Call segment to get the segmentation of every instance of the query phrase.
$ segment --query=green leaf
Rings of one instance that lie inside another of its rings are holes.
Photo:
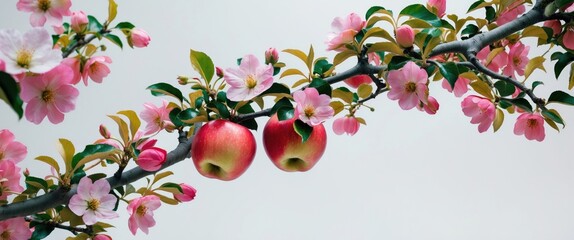
[[[313,127],[310,126],[299,119],[298,119],[294,122],[293,126],[296,133],[302,138],[302,142],[306,142],[309,138],[313,130]]]
[[[178,89],[172,86],[171,84],[161,82],[148,86],[146,89],[150,90],[152,95],[155,96],[171,96],[176,98],[181,102],[184,100],[182,92]]]
[[[574,3],[574,0],[556,0],[554,4],[559,8],[565,7],[565,6],[569,4]]]
[[[490,22],[491,22],[495,19],[496,15],[496,10],[491,6],[487,6],[485,7],[486,13],[485,12],[486,17],[485,18]]]
[[[308,87],[316,88],[320,95],[321,94],[325,94],[329,96],[330,98],[332,95],[332,89],[330,84],[329,84],[324,80],[319,78],[315,78],[309,85]]]
[[[542,115],[546,118],[547,118],[555,122],[561,124],[564,128],[565,126],[563,119],[557,111],[553,109],[548,109],[550,110],[544,110],[542,111]]]
[[[485,3],[484,0],[479,0],[477,1],[472,4],[471,5],[467,11],[467,13],[468,13],[482,7],[485,7],[481,4]]]
[[[185,125],[184,124],[181,120],[180,120],[178,116],[181,112],[181,109],[177,108],[175,108],[171,110],[169,114],[170,121],[174,124],[176,128],[178,128]]]
[[[507,96],[512,95],[515,91],[516,90],[514,85],[505,81],[500,80],[495,83],[494,86],[499,92],[500,96]]]
[[[189,108],[182,111],[177,114],[177,118],[181,120],[181,121],[185,121],[190,120],[200,115],[200,113],[195,109],[194,109]]]
[[[159,190],[160,190],[176,194],[181,193],[183,193],[183,191],[180,185],[175,183],[168,182],[161,185],[158,189]]]
[[[371,84],[361,84],[358,89],[357,92],[358,96],[363,99],[369,97],[371,94],[373,90],[373,88]]]
[[[294,111],[293,107],[284,106],[284,107],[279,108],[277,111],[278,120],[280,121],[292,119],[294,116]]]
[[[39,189],[46,190],[48,189],[48,183],[43,179],[31,176],[27,176],[25,180],[26,188],[30,188],[30,186],[32,186]]]
[[[535,88],[540,85],[544,85],[545,84],[541,81],[534,81],[532,84],[532,90],[533,92]]]
[[[43,162],[49,165],[54,168],[54,170],[58,173],[60,173],[61,169],[60,169],[59,165],[56,160],[51,157],[47,156],[39,156],[34,159]]]
[[[439,70],[441,74],[448,81],[451,86],[452,90],[454,87],[459,75],[459,73],[457,65],[453,62],[449,62],[444,64],[439,64]]]
[[[247,119],[249,120],[245,120],[237,123],[247,128],[252,130],[256,130],[258,129],[258,125],[255,119]]]
[[[89,32],[98,33],[103,29],[103,25],[93,16],[89,15],[88,18],[88,26],[87,28]]]
[[[313,72],[314,74],[318,74],[323,77],[328,77],[324,75],[327,72],[333,67],[333,64],[330,64],[327,60],[323,59],[321,59],[315,63]]]
[[[209,84],[213,77],[215,69],[214,65],[210,57],[206,54],[202,52],[196,51],[192,49],[190,49],[190,60],[193,68],[201,75],[203,79],[207,81]]]
[[[395,70],[400,69],[411,59],[403,56],[393,56],[389,64],[388,65],[388,70]]]
[[[560,75],[563,69],[574,60],[574,54],[573,54],[569,52],[562,53],[558,52],[556,52],[551,55],[551,60],[558,60],[555,65],[554,68],[555,76],[557,79]]]
[[[20,120],[23,115],[23,107],[22,109],[23,102],[19,96],[20,90],[18,84],[10,74],[0,71],[0,98],[4,100],[14,111],[18,116]]]
[[[479,32],[479,28],[475,25],[473,24],[469,24],[462,30],[461,34],[464,35],[468,35],[468,37],[471,37],[475,35]]]
[[[108,33],[103,36],[107,39],[116,45],[123,49],[123,45],[122,41],[118,36]]]
[[[34,228],[34,232],[33,232],[31,237],[30,240],[38,240],[43,239],[50,235],[51,233],[55,228],[54,226],[50,226],[46,224],[38,224],[33,226]],[[30,224],[30,227],[32,227],[32,224]]]
[[[107,23],[111,23],[116,17],[117,15],[117,7],[118,7],[117,3],[113,0],[109,0],[108,13],[108,18]]]
[[[529,101],[523,98],[517,98],[515,99],[511,99],[501,100],[501,103],[507,101],[507,102],[528,112],[532,112],[532,106]]]
[[[369,17],[378,11],[381,10],[387,10],[384,7],[380,6],[374,6],[370,8],[369,8],[367,12],[366,11],[365,19],[369,20],[367,19],[371,18]]]
[[[230,113],[226,105],[220,102],[214,102],[214,104],[218,111],[221,117],[226,119],[230,117]]]
[[[548,99],[548,103],[557,102],[555,103],[560,103],[568,105],[574,105],[574,97],[565,92],[561,91],[556,91],[552,93]]]
[[[110,154],[114,152],[119,150],[114,147],[110,145],[104,144],[95,144],[91,145],[87,145],[83,151],[78,153],[73,157],[72,162],[72,168],[78,167],[92,160],[106,158]]]
[[[279,109],[285,107],[292,109],[293,109],[293,106],[291,102],[288,98],[281,98],[280,100],[275,103],[271,110],[271,114],[277,113]]]
[[[135,136],[138,130],[141,125],[141,122],[136,112],[132,110],[123,110],[125,111],[120,111],[116,113],[119,114],[126,116],[129,119],[130,123],[130,128],[132,139]]]
[[[435,27],[443,27],[443,24],[441,20],[433,13],[428,10],[424,5],[418,4],[414,4],[408,6],[401,11],[399,15],[402,16],[404,15],[409,16],[426,21],[430,24]]]
[[[285,85],[280,83],[274,82],[271,87],[259,95],[261,95],[261,96],[269,94],[283,93],[284,94],[291,94],[290,89],[290,88]]]
[[[344,87],[340,87],[338,88],[333,90],[332,93],[332,98],[338,98],[349,104],[353,102],[353,94],[348,88]]]
[[[131,29],[135,28],[135,27],[132,23],[128,22],[120,22],[113,28],[119,29],[123,32],[125,36],[129,36],[130,34]]]

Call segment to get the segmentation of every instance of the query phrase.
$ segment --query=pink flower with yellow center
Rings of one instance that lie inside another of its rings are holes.
[[[494,104],[491,100],[477,96],[473,95],[468,95],[461,103],[462,111],[466,116],[471,117],[471,124],[479,124],[478,129],[480,133],[484,132],[489,129],[493,122],[495,117],[496,112],[496,108]]]
[[[58,124],[64,120],[64,114],[75,109],[75,100],[80,92],[70,83],[73,75],[72,71],[68,66],[60,65],[45,74],[33,76],[28,76],[21,80],[20,84],[21,88],[20,95],[23,101],[27,103],[25,111],[26,119],[36,124],[40,124],[47,115],[50,122],[54,124]]]
[[[22,161],[25,157],[27,153],[27,147],[23,144],[14,140],[15,138],[12,132],[6,129],[2,129],[4,130],[0,130],[0,161],[12,161],[16,163]]]
[[[156,223],[153,217],[153,211],[161,206],[161,202],[158,196],[153,195],[149,195],[145,196],[131,200],[127,207],[127,210],[130,215],[128,222],[128,226],[133,235],[136,235],[137,229],[141,229],[147,235],[149,228],[155,226]]]
[[[404,67],[399,70],[393,70],[388,73],[387,81],[391,88],[388,94],[389,99],[399,101],[399,106],[404,110],[408,110],[414,108],[420,103],[426,104],[428,97],[428,86],[427,88],[428,75],[426,71],[411,61],[407,63]]]
[[[540,115],[539,111],[534,113],[523,113],[518,117],[514,127],[514,133],[517,135],[523,135],[529,140],[535,140],[540,142],[544,140],[545,136],[544,122],[544,118]]]
[[[85,63],[84,68],[82,72],[82,77],[83,81],[86,86],[88,85],[88,77],[92,79],[95,83],[101,83],[106,76],[111,72],[108,66],[112,61],[110,57],[104,56],[95,56],[97,57],[92,57]]]
[[[44,28],[34,28],[22,34],[15,30],[0,30],[0,60],[4,61],[5,65],[5,72],[12,74],[19,74],[27,72],[38,73],[38,74],[47,72],[58,65],[62,59],[61,53],[59,51],[52,48],[52,39],[49,33]]]
[[[94,182],[88,177],[84,177],[80,181],[77,187],[77,194],[73,195],[69,202],[68,206],[73,213],[79,216],[82,216],[82,219],[86,225],[92,225],[99,221],[97,219],[108,219],[117,218],[119,215],[114,210],[117,200],[116,196],[110,194],[111,186],[105,178],[100,179]]]
[[[273,68],[271,64],[267,65],[261,65],[256,57],[250,54],[242,58],[239,68],[235,69],[229,68],[224,71],[224,79],[230,87],[226,94],[228,98],[233,101],[247,101],[260,94],[271,87],[273,83]]]
[[[63,16],[69,16],[72,14],[70,10],[71,4],[72,6],[71,0],[19,0],[17,4],[17,10],[25,12],[31,12],[30,21],[31,25],[35,27],[43,27],[46,23],[51,26],[61,26],[63,21]]]
[[[526,46],[520,42],[518,42],[513,45],[510,48],[508,56],[508,63],[503,70],[503,74],[509,76],[516,77],[515,73],[521,76],[525,75],[524,74],[525,68],[529,60],[528,57],[529,50],[529,46]]]
[[[172,109],[171,107],[168,107],[168,101],[163,101],[161,106],[156,106],[151,103],[145,103],[144,106],[145,109],[140,113],[142,119],[147,122],[144,134],[146,135],[159,132],[164,129],[168,130],[173,129],[174,126],[169,117],[169,114]]]
[[[333,109],[330,105],[330,97],[327,95],[318,93],[317,89],[313,88],[306,88],[305,90],[301,90],[293,93],[293,97],[297,105],[294,114],[302,121],[306,123],[311,126],[315,126],[320,124],[324,121],[332,117],[334,113]]]
[[[5,240],[26,240],[31,238],[32,232],[30,228],[28,222],[26,222],[24,218],[20,217],[18,218],[14,218],[2,221],[0,221],[0,239]]]
[[[334,19],[331,25],[335,31],[329,34],[326,43],[328,46],[327,50],[334,50],[338,51],[343,50],[342,45],[353,42],[355,35],[363,29],[366,25],[366,21],[362,19],[357,13],[352,13],[345,17],[346,18],[337,17]]]
[[[333,123],[333,130],[335,134],[340,135],[347,133],[345,134],[352,136],[357,133],[360,127],[360,124],[358,120],[353,116],[347,116],[340,118],[336,119]]]
[[[17,194],[23,191],[24,189],[20,184],[20,177],[21,175],[19,166],[18,168],[13,161],[0,161],[0,200],[7,200],[8,196],[13,194]]]

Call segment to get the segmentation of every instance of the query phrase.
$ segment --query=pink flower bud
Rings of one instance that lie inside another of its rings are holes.
[[[354,88],[358,88],[360,85],[365,84],[370,84],[372,83],[372,79],[367,75],[364,74],[360,75],[356,75],[352,77],[345,80],[344,81],[346,84]]]
[[[81,33],[85,31],[87,29],[88,21],[87,15],[82,11],[72,12],[71,23],[71,28],[77,33]]]
[[[30,175],[30,172],[28,168],[26,168],[23,173],[24,176],[27,177]]]
[[[184,183],[181,183],[180,186],[182,189],[183,193],[179,194],[174,194],[174,196],[178,201],[183,202],[188,202],[194,199],[196,195],[196,189],[189,185]]]
[[[99,234],[95,236],[91,239],[94,240],[112,240],[112,238],[108,235],[103,234]]]
[[[574,50],[574,24],[569,24],[569,25],[565,27],[565,32],[563,37],[562,40],[564,47],[565,47],[571,50]]]
[[[111,134],[106,127],[102,124],[99,127],[99,131],[101,136],[106,139],[110,139],[111,138]]]
[[[406,48],[412,47],[414,42],[414,38],[415,34],[413,29],[408,25],[404,25],[399,27],[396,29],[396,38],[397,42],[401,47]]]
[[[427,8],[434,12],[440,18],[441,18],[445,15],[446,9],[446,0],[428,0],[427,4]]]
[[[422,111],[424,111],[429,114],[432,115],[436,114],[436,113],[439,109],[440,106],[438,102],[434,97],[430,96],[429,96],[427,100],[427,103],[422,105],[423,106],[417,106],[418,109]]]
[[[352,136],[357,132],[358,132],[360,125],[359,121],[354,117],[352,116],[346,116],[341,118],[337,119],[333,122],[333,130],[337,135],[341,135],[345,133],[348,135]]]
[[[142,168],[143,170],[148,171],[156,171],[160,169],[163,164],[166,160],[167,152],[163,149],[156,147],[152,147],[150,148],[144,149],[139,155],[137,161],[138,166]]]
[[[144,30],[136,28],[135,28],[131,30],[130,35],[130,39],[133,46],[140,48],[147,47],[151,39],[149,35]]]
[[[223,69],[219,68],[221,67],[216,67],[216,75],[220,78],[224,77],[224,73]]]
[[[180,85],[184,85],[188,84],[189,80],[189,78],[185,76],[178,76],[177,78],[178,82]]]
[[[278,62],[278,58],[279,58],[277,49],[273,48],[269,48],[265,53],[265,64],[274,64]]]

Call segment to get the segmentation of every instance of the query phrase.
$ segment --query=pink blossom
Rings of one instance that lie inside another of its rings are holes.
[[[306,88],[306,89],[297,91],[293,93],[293,97],[297,105],[295,109],[295,115],[302,121],[306,123],[311,126],[315,126],[320,124],[324,121],[332,117],[334,113],[333,109],[330,105],[330,97],[327,95],[318,93],[317,89],[313,88]]]
[[[19,0],[17,4],[17,10],[25,12],[31,12],[30,21],[31,25],[35,27],[41,27],[47,23],[52,26],[57,26],[62,25],[62,20],[64,16],[69,16],[72,14],[70,10],[71,4],[71,0]]]
[[[477,58],[482,61],[481,62],[482,64],[491,70],[495,72],[497,72],[503,67],[507,65],[508,61],[508,54],[504,51],[502,51],[498,52],[496,56],[494,56],[490,62],[486,61],[488,60],[488,56],[491,52],[489,46],[487,46],[477,53]]]
[[[340,118],[336,119],[333,123],[333,130],[335,134],[340,135],[344,134],[345,133],[348,135],[353,136],[354,134],[358,132],[360,125],[359,121],[353,116],[347,116]]]
[[[100,135],[106,139],[110,139],[111,138],[111,134],[107,128],[102,124],[99,127],[99,131]]]
[[[427,3],[427,7],[428,9],[432,9],[432,12],[436,13],[436,15],[440,18],[441,18],[445,15],[446,9],[446,0],[428,0]]]
[[[439,109],[440,105],[436,99],[434,97],[430,96],[429,96],[426,104],[421,104],[417,105],[417,109],[421,110],[419,111],[424,111],[429,114],[432,115],[436,114]]]
[[[224,77],[224,70],[222,68],[218,67],[216,67],[216,76],[220,78]]]
[[[524,135],[528,140],[532,140],[543,141],[545,137],[544,118],[537,112],[533,113],[523,113],[518,117],[514,127],[514,134],[519,135]]]
[[[413,46],[415,33],[413,29],[408,25],[402,25],[395,30],[395,34],[397,43],[403,48],[408,48]]]
[[[564,46],[565,47],[571,50],[574,50],[574,24],[569,24],[566,28],[565,32],[563,36],[562,42]]]
[[[463,113],[467,116],[471,118],[471,124],[479,124],[478,129],[480,133],[484,132],[489,129],[493,122],[495,117],[496,112],[496,108],[492,101],[488,99],[473,95],[469,95],[462,101],[461,105]]]
[[[241,61],[239,68],[237,69],[227,68],[224,74],[224,79],[230,87],[226,94],[228,98],[233,101],[247,101],[260,94],[271,87],[273,83],[273,69],[272,65],[261,65],[255,56],[250,54],[245,56]]]
[[[183,193],[178,194],[174,194],[174,198],[181,202],[188,202],[194,199],[196,195],[196,189],[189,185],[184,183],[181,183],[179,184],[182,189]]]
[[[368,59],[369,63],[373,64],[373,65],[377,66],[381,65],[381,57],[375,52],[371,52],[373,53],[368,53]]]
[[[146,47],[148,46],[151,39],[147,32],[142,29],[136,28],[135,28],[130,31],[130,36],[128,41],[130,41],[133,46],[140,48]]]
[[[506,7],[500,14],[496,21],[495,21],[498,26],[500,26],[518,18],[518,16],[524,13],[526,9],[523,1],[515,1],[515,2]]]
[[[365,27],[366,21],[362,19],[359,15],[355,13],[350,13],[346,18],[337,17],[334,19],[331,25],[335,32],[330,33],[326,42],[328,46],[327,50],[342,50],[342,45],[353,42],[355,35]]]
[[[22,216],[17,218],[12,218],[4,221],[0,221],[0,238],[4,240],[26,240],[31,238],[32,232],[28,224]]]
[[[144,170],[150,172],[159,170],[163,164],[166,160],[167,153],[164,149],[157,147],[150,147],[142,150],[138,156],[137,161],[138,166]]]
[[[523,77],[525,68],[529,60],[528,58],[529,46],[526,46],[520,42],[518,42],[513,45],[510,48],[508,56],[508,63],[503,70],[503,74],[515,78],[515,73]]]
[[[464,95],[468,90],[468,85],[470,84],[470,80],[459,76],[454,86],[454,91],[453,89],[448,81],[449,80],[443,79],[442,83],[442,87],[448,91],[450,92],[454,92],[455,97],[460,97]]]
[[[108,235],[103,234],[99,234],[95,236],[91,239],[94,240],[112,240],[112,238]]]
[[[81,60],[79,56],[77,57],[67,58],[63,59],[61,63],[67,66],[72,70],[73,74],[73,76],[70,83],[74,85],[80,82],[80,81],[82,77],[81,68]]]
[[[62,59],[61,53],[59,51],[52,48],[53,45],[51,36],[44,28],[34,28],[22,34],[15,30],[0,30],[0,52],[4,53],[0,55],[0,60],[5,61],[5,72],[12,74],[20,74],[29,71],[35,73],[45,73],[58,65]]]
[[[389,72],[387,79],[391,89],[388,94],[389,99],[394,100],[399,100],[399,106],[404,110],[408,110],[413,108],[421,102],[425,105],[427,103],[428,93],[427,80],[428,82],[428,75],[426,71],[418,66],[414,62],[410,61],[400,70],[393,70]]]
[[[114,210],[117,199],[114,195],[110,194],[111,186],[105,178],[100,179],[94,182],[88,177],[84,177],[80,181],[77,187],[77,192],[70,200],[68,205],[71,211],[75,214],[82,217],[82,219],[86,225],[93,225],[100,219],[111,219],[119,216]]]
[[[562,31],[562,26],[560,20],[548,20],[544,22],[543,26],[548,28],[552,29],[553,33],[553,36],[555,36],[559,35]]]
[[[276,48],[269,48],[265,53],[265,64],[273,64],[277,63],[279,58],[279,54]]]
[[[34,76],[28,76],[21,80],[21,91],[20,95],[23,101],[27,103],[25,111],[26,118],[33,123],[40,124],[47,115],[50,122],[54,124],[61,123],[64,119],[64,113],[74,110],[75,106],[74,102],[80,92],[70,84],[71,79],[73,75],[72,70],[68,67],[64,65],[60,65],[45,74]]]
[[[76,12],[72,12],[71,23],[71,28],[77,33],[83,33],[87,28],[89,21],[86,14],[82,11],[78,11]]]
[[[140,113],[141,118],[147,123],[144,134],[146,135],[159,132],[164,129],[169,129],[167,130],[173,129],[174,125],[170,120],[169,114],[173,107],[168,107],[168,102],[164,100],[159,108],[151,103],[145,103],[144,106],[145,109]]]
[[[358,88],[360,85],[365,84],[371,84],[372,82],[372,80],[370,76],[368,75],[363,74],[359,75],[356,75],[345,80],[344,81],[346,84],[354,88]]]
[[[84,68],[82,72],[82,77],[83,81],[86,86],[88,85],[88,77],[92,79],[95,83],[101,83],[104,77],[105,77],[111,72],[107,64],[113,63],[110,57],[104,56],[95,56],[97,57],[92,57],[85,63]]]
[[[148,234],[148,228],[155,226],[156,223],[153,217],[153,211],[160,207],[161,202],[158,196],[153,195],[145,196],[131,200],[127,207],[127,210],[130,215],[128,222],[128,226],[133,235],[135,235],[138,228],[142,230],[145,234]]]
[[[7,129],[2,129],[4,130],[0,130],[0,161],[12,161],[16,163],[22,161],[25,157],[27,153],[27,147],[23,144],[14,140],[15,138],[12,132]]]
[[[0,181],[0,200],[6,200],[8,196],[15,193],[19,193],[25,189],[20,185],[20,168],[16,166],[13,161],[0,161],[0,179],[3,181]]]

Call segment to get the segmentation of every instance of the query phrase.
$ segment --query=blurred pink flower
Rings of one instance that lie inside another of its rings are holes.
[[[50,34],[44,28],[34,28],[22,34],[18,31],[10,29],[8,30],[0,30],[0,51],[4,55],[0,55],[0,59],[5,62],[5,72],[12,74],[17,74],[24,73],[28,71],[35,73],[45,73],[58,65],[62,59],[60,51],[52,49],[53,43]]]
[[[137,229],[141,229],[145,234],[148,234],[148,228],[155,226],[156,223],[153,217],[153,211],[161,206],[161,202],[158,196],[153,195],[145,196],[131,200],[127,207],[127,210],[130,215],[128,222],[128,226],[133,235],[136,235]]]
[[[0,60],[0,71],[4,72],[6,68],[5,62],[1,59]]]
[[[112,240],[112,238],[108,235],[103,234],[99,234],[95,236],[91,239],[94,240]]]
[[[496,112],[496,108],[491,100],[474,95],[468,95],[461,103],[462,111],[466,116],[471,117],[471,124],[479,124],[478,129],[480,133],[484,132],[489,129],[493,122],[495,117]]]
[[[195,188],[189,185],[184,183],[181,183],[179,184],[182,189],[183,193],[178,194],[174,194],[174,198],[181,202],[188,202],[194,199],[196,195],[196,191],[197,192]]]
[[[501,26],[509,22],[518,18],[518,16],[524,13],[526,9],[524,5],[524,1],[515,1],[503,10],[495,21],[498,26]]]
[[[95,83],[101,83],[104,77],[105,77],[111,72],[107,64],[113,63],[112,62],[111,58],[106,56],[95,56],[97,57],[92,57],[85,63],[84,68],[82,72],[82,77],[83,81],[86,86],[88,85],[88,77],[92,79]]]
[[[408,48],[413,46],[415,34],[413,29],[408,25],[402,25],[395,30],[395,34],[397,43],[403,48]]]
[[[309,87],[303,90],[300,90],[293,93],[293,98],[297,104],[296,106],[294,115],[299,119],[304,122],[311,126],[315,126],[320,124],[324,121],[332,117],[334,113],[333,109],[330,105],[330,97],[327,95],[318,93],[317,89]]]
[[[254,55],[249,54],[244,57],[243,58],[238,69],[229,68],[225,70],[224,77],[225,80],[230,87],[226,94],[228,98],[233,101],[247,101],[260,94],[271,87],[273,83],[273,67],[270,65],[261,65]]]
[[[560,34],[562,30],[562,26],[560,20],[548,20],[544,22],[543,26],[548,28],[552,29],[553,33],[553,36],[556,36]]]
[[[166,160],[167,154],[166,150],[158,147],[149,147],[143,149],[139,154],[136,162],[139,167],[146,171],[150,171],[150,172],[159,170],[163,164]]]
[[[70,200],[68,206],[73,213],[79,216],[82,216],[82,219],[86,225],[92,225],[99,221],[97,219],[108,219],[117,218],[119,215],[113,210],[118,199],[113,195],[109,193],[111,189],[110,185],[105,178],[100,179],[93,182],[89,177],[83,177],[80,181],[77,187],[77,192]]]
[[[28,224],[22,216],[17,218],[13,218],[6,220],[0,222],[0,235],[1,239],[6,240],[27,240],[31,238],[32,232]]]
[[[518,42],[513,45],[510,48],[508,56],[508,63],[503,70],[503,74],[507,76],[511,76],[516,79],[516,73],[523,77],[525,68],[529,60],[528,57],[529,50],[529,46],[526,46],[520,42]]]
[[[434,11],[438,17],[441,18],[445,15],[446,9],[446,0],[428,0],[427,3],[427,8],[432,9],[433,9],[433,13]]]
[[[269,48],[265,53],[265,64],[273,64],[277,63],[279,58],[279,54],[276,48]]]
[[[436,114],[436,113],[439,109],[440,105],[437,100],[433,97],[432,96],[428,96],[428,100],[426,104],[421,104],[417,105],[417,109],[421,110],[419,111],[424,111],[429,114],[432,115]]]
[[[72,12],[71,23],[71,28],[77,33],[83,33],[87,28],[87,26],[89,22],[87,15],[82,11],[78,11],[76,12]]]
[[[78,57],[74,57],[68,58],[63,59],[61,63],[67,66],[72,70],[73,74],[73,76],[70,82],[71,84],[75,85],[80,82],[81,78],[82,78],[81,67],[81,61],[79,55]]]
[[[61,123],[64,119],[64,113],[74,110],[75,106],[74,102],[80,92],[70,84],[71,79],[73,75],[72,71],[68,66],[60,65],[45,74],[33,76],[28,76],[20,81],[21,91],[20,95],[23,101],[27,103],[25,111],[26,119],[36,124],[40,124],[47,115],[50,122],[54,124]]]
[[[565,32],[563,36],[562,42],[565,47],[571,50],[574,50],[574,24],[570,24],[565,27]]]
[[[159,132],[164,129],[173,129],[174,125],[170,120],[169,114],[172,109],[171,107],[168,107],[168,102],[164,100],[159,108],[151,103],[145,103],[144,106],[145,109],[140,113],[141,118],[147,123],[144,134],[146,135]]]
[[[139,48],[147,47],[148,46],[151,39],[147,32],[142,29],[136,28],[135,28],[130,31],[130,34],[129,41],[131,41],[132,45]]]
[[[31,25],[35,27],[41,27],[46,24],[53,26],[58,26],[62,25],[62,20],[64,16],[69,16],[72,14],[70,10],[71,4],[72,6],[71,0],[19,0],[17,4],[17,10],[25,12],[31,12],[30,21]]]
[[[470,84],[470,80],[459,76],[456,82],[455,81],[454,91],[452,88],[450,83],[445,79],[443,79],[442,83],[442,87],[448,91],[450,92],[454,92],[455,97],[460,97],[464,95],[468,90],[468,85]]]
[[[388,98],[392,100],[399,100],[399,106],[404,110],[408,110],[414,108],[421,102],[426,105],[428,97],[428,86],[427,88],[428,75],[426,71],[410,60],[404,67],[399,70],[391,70],[388,74],[387,80],[391,88],[388,94]]]
[[[348,85],[356,89],[357,88],[361,85],[364,84],[371,84],[373,81],[369,75],[362,74],[360,75],[356,75],[345,80],[343,81]]]
[[[15,138],[12,132],[8,129],[0,130],[0,161],[12,161],[15,163],[22,161],[25,157],[27,153],[27,147],[23,144],[14,140]]]
[[[481,63],[491,70],[495,72],[497,72],[503,67],[507,65],[508,61],[508,54],[504,51],[499,52],[496,56],[494,56],[490,62],[486,61],[488,60],[488,56],[491,52],[490,48],[491,47],[487,46],[480,51],[476,55],[479,60],[481,60]]]
[[[346,18],[336,17],[331,24],[332,27],[335,31],[329,34],[326,43],[328,46],[327,50],[342,50],[342,45],[353,42],[355,35],[365,27],[366,21],[362,19],[359,15],[355,13],[350,13]]]
[[[20,184],[20,175],[21,177],[20,168],[12,161],[0,161],[0,179],[3,181],[0,181],[0,200],[6,200],[9,195],[22,192],[24,189]]]
[[[537,112],[533,113],[523,113],[518,117],[514,127],[514,134],[519,135],[523,135],[529,140],[536,140],[540,142],[544,140],[545,136],[544,122],[544,118]]]
[[[333,123],[333,130],[335,134],[340,135],[344,134],[345,133],[348,135],[352,136],[356,133],[357,133],[360,127],[360,124],[358,120],[353,116],[344,116],[344,117],[336,119]]]

